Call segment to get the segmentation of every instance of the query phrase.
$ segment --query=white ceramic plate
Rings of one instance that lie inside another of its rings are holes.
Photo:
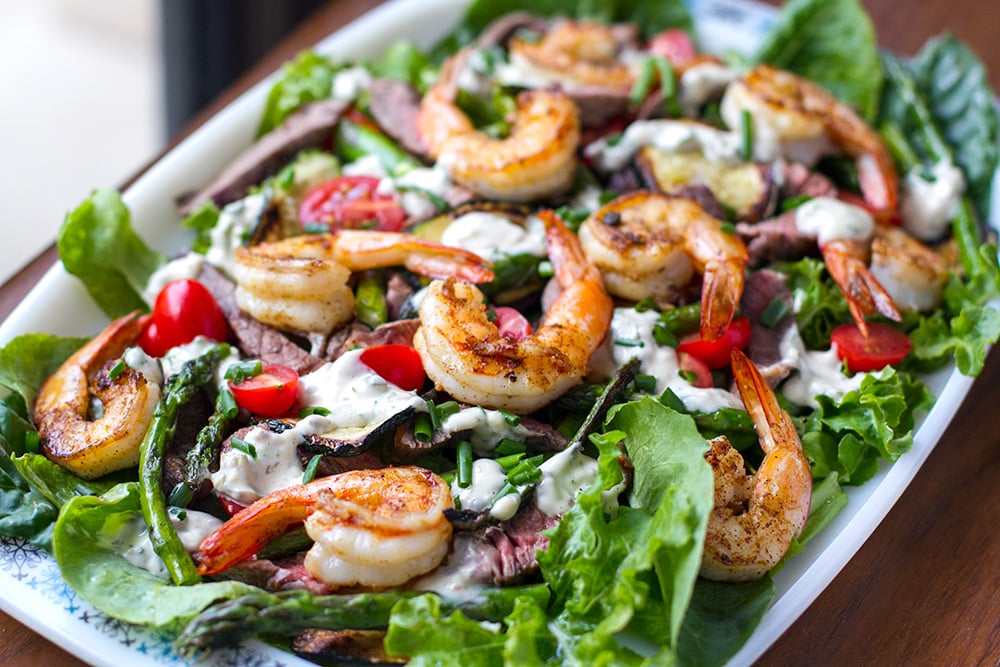
[[[971,386],[973,380],[947,370],[930,378],[929,385],[939,400],[916,432],[912,450],[861,488],[848,488],[849,506],[776,576],[777,599],[731,665],[748,665],[760,656],[818,596],[861,546],[903,492],[941,436]],[[169,637],[108,618],[83,601],[63,581],[53,559],[18,541],[0,537],[0,608],[82,659],[100,666],[134,665],[138,667],[187,664],[172,651]],[[167,252],[180,250],[187,239],[173,211],[174,196],[204,184],[240,150],[251,142],[272,80],[268,79],[238,99],[146,172],[124,196],[138,233],[152,246]],[[392,0],[316,45],[317,50],[342,60],[375,57],[397,37],[420,35],[423,47],[435,43],[460,16],[466,0]],[[0,345],[23,333],[44,332],[65,335],[93,335],[107,323],[80,284],[57,266],[52,268],[0,328]],[[775,9],[743,0],[689,0],[702,44],[709,50],[750,52],[774,19]],[[258,642],[251,642],[243,646],[214,653],[198,665],[247,665],[274,666],[311,664]]]

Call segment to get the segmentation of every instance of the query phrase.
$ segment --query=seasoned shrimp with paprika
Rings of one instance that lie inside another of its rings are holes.
[[[443,512],[454,507],[449,484],[437,475],[423,468],[406,466],[369,470],[354,470],[272,492],[238,513],[202,542],[196,558],[199,574],[215,574],[251,557],[264,546],[293,526],[305,522],[306,533],[315,541],[305,558],[305,568],[315,578],[335,587],[358,585],[380,588],[398,586],[437,567],[447,555],[451,543],[452,527]]]
[[[787,551],[793,538],[801,533],[810,509],[812,490],[812,472],[791,418],[779,405],[773,390],[750,360],[738,349],[732,352],[732,369],[737,388],[757,431],[765,456],[754,475],[748,475],[741,455],[724,436],[713,439],[706,457],[714,472],[714,508],[709,516],[700,575],[709,579],[727,581],[745,581],[757,579],[773,569]]]
[[[545,226],[549,257],[554,269],[554,279],[562,290],[548,309],[540,326],[529,335],[519,340],[502,335],[495,324],[489,320],[483,294],[473,285],[450,278],[430,284],[419,308],[421,325],[414,336],[414,346],[419,353],[428,377],[442,390],[461,402],[525,414],[538,410],[563,394],[587,373],[591,354],[599,348],[607,334],[613,314],[613,303],[605,289],[600,275],[584,254],[577,238],[553,212],[543,211],[538,214]]]

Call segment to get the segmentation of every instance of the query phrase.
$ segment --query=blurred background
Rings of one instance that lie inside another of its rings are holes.
[[[5,164],[0,176],[0,198],[5,202],[0,249],[0,284],[8,279],[53,241],[65,213],[76,206],[94,187],[116,187],[157,156],[194,116],[291,29],[325,2],[321,0],[37,0],[29,2],[0,1],[0,117],[0,143]]]

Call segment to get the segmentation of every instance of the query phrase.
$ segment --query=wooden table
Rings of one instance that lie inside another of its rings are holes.
[[[1000,665],[1000,529],[1000,436],[993,398],[1000,395],[1000,355],[994,354],[943,439],[884,522],[828,588],[757,663],[761,665],[956,665]],[[995,35],[1000,9],[995,0],[865,0],[883,47],[911,55],[927,37],[948,29],[968,43],[987,64],[994,88],[1000,91],[1000,42]],[[377,4],[360,0],[340,0],[331,3],[276,48],[204,113],[195,126],[300,50]],[[49,667],[79,666],[85,664],[0,612],[0,666],[45,664]],[[6,316],[56,258],[51,248],[0,288],[0,319]]]

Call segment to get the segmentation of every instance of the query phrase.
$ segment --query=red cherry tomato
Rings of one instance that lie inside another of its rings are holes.
[[[295,403],[298,394],[299,378],[298,373],[289,367],[278,364],[264,364],[260,373],[237,384],[230,380],[228,385],[238,405],[253,414],[268,417],[277,417],[287,414]]]
[[[652,55],[663,57],[674,67],[680,66],[685,64],[696,56],[696,50],[690,36],[682,29],[669,29],[654,36],[649,42],[647,48]]]
[[[493,322],[497,327],[501,335],[516,342],[530,336],[531,332],[531,326],[528,320],[520,313],[515,309],[510,307],[500,306],[493,308],[497,319]]]
[[[231,516],[236,514],[246,508],[246,506],[223,494],[217,494],[217,497],[224,511]]]
[[[426,377],[419,354],[410,346],[398,344],[390,344],[370,347],[363,350],[360,356],[361,361],[386,380],[405,390],[412,391],[420,389],[424,384]]]
[[[300,207],[299,213],[301,224],[316,223],[327,225],[332,232],[341,229],[371,228],[383,231],[400,231],[406,216],[405,211],[393,196],[375,193],[380,179],[366,176],[339,176],[316,187],[306,195]]]
[[[834,329],[831,335],[831,344],[835,347],[838,358],[845,362],[850,372],[874,371],[901,362],[912,348],[912,343],[907,334],[887,324],[875,322],[867,323],[868,334],[866,338],[855,323],[844,324]]]
[[[180,279],[167,283],[156,298],[151,319],[139,339],[139,344],[148,354],[161,358],[170,348],[190,342],[200,335],[222,342],[228,338],[228,327],[225,317],[211,293],[198,281],[191,279]]]
[[[712,370],[728,367],[730,360],[730,355],[733,348],[744,349],[750,341],[751,331],[749,320],[745,317],[738,317],[733,320],[720,338],[714,341],[703,341],[698,332],[684,337],[678,346],[677,350],[691,355],[704,362]]]
[[[710,388],[714,386],[714,382],[709,367],[704,362],[690,354],[679,352],[678,357],[679,366],[681,370],[694,374],[694,378],[690,382],[693,386],[701,388]]]

